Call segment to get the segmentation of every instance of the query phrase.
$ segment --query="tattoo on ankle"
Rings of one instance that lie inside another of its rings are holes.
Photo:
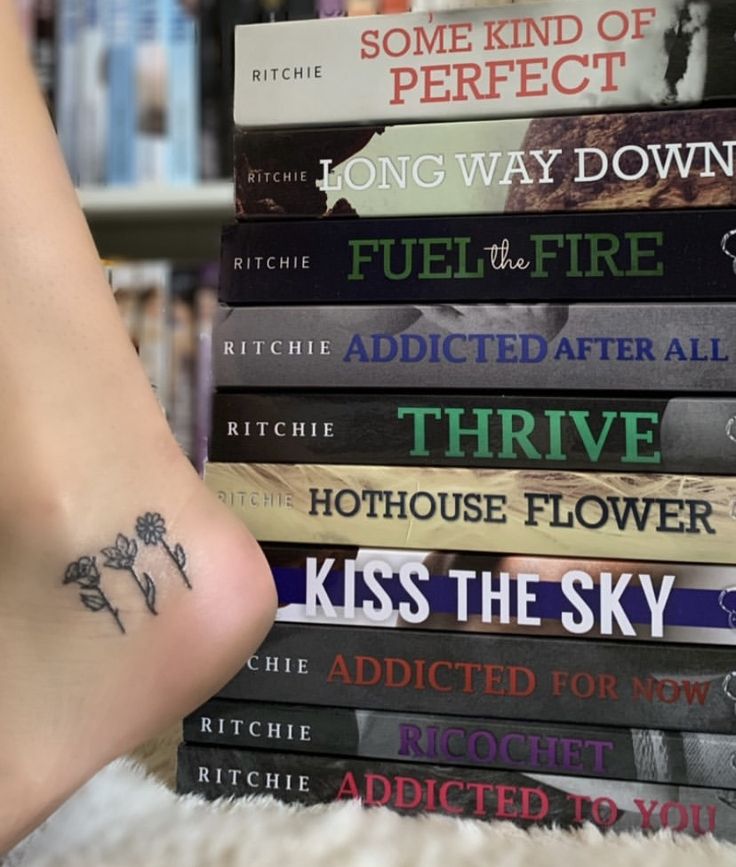
[[[144,572],[142,579],[135,570],[135,561],[138,551],[138,546],[135,539],[129,539],[122,534],[118,534],[115,546],[103,548],[101,553],[105,555],[104,566],[118,570],[124,570],[129,572],[145,600],[148,610],[154,615],[158,614],[155,607],[156,590],[155,584],[149,574]]]
[[[100,585],[100,573],[97,567],[95,557],[84,556],[68,565],[62,584],[76,583],[80,589],[80,599],[87,609],[93,612],[106,610],[112,615],[121,632],[125,634],[125,629],[120,619],[118,609],[113,608]]]
[[[85,607],[92,612],[108,611],[122,634],[126,632],[118,609],[113,606],[101,587],[101,577],[96,557],[84,555],[67,567],[62,584],[76,583],[80,589],[80,599]],[[141,550],[135,538],[119,533],[113,546],[102,548],[100,553],[104,556],[103,566],[114,570],[127,571],[133,579],[145,602],[149,614],[158,615],[156,607],[156,584],[149,573],[136,568],[136,561]],[[139,539],[147,546],[161,546],[176,568],[186,587],[192,590],[192,585],[186,571],[187,557],[181,545],[177,542],[172,549],[167,540],[165,521],[159,513],[147,512],[135,520],[135,531]]]
[[[177,568],[187,588],[191,590],[192,586],[185,570],[187,560],[186,555],[181,545],[177,543],[172,551],[165,537],[166,533],[165,521],[160,514],[147,512],[136,520],[136,532],[139,538],[147,545],[154,545],[161,544],[164,549]]]

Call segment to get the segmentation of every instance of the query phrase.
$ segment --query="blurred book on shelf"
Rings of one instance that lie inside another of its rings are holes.
[[[181,267],[167,260],[105,261],[105,267],[121,317],[176,439],[182,449],[200,470],[206,451],[211,395],[211,353],[209,349],[216,298],[217,263],[209,263],[196,267]]]
[[[357,14],[409,11],[410,0],[167,0],[15,0],[26,40],[74,182],[83,185],[181,185],[231,177],[232,160],[233,31],[236,25]]]

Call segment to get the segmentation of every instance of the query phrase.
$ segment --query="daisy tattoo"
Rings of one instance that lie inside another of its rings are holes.
[[[191,589],[192,585],[186,572],[187,556],[181,545],[177,543],[172,550],[166,538],[166,526],[163,517],[158,513],[147,512],[137,518],[135,528],[139,539],[146,545],[161,545],[177,568],[187,588]]]

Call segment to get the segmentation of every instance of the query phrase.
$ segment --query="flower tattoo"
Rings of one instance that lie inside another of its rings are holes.
[[[157,615],[158,613],[155,607],[156,593],[155,583],[149,574],[144,572],[141,578],[134,567],[135,561],[138,551],[138,545],[135,539],[128,539],[124,534],[118,534],[115,545],[101,549],[105,558],[104,565],[112,569],[128,571],[145,599],[146,605],[151,614]]]
[[[119,616],[118,609],[113,607],[102,589],[100,585],[100,574],[95,557],[84,556],[68,565],[63,580],[64,585],[74,583],[80,588],[80,599],[86,608],[93,612],[106,610],[110,613],[119,629],[124,635],[125,629]]]
[[[176,566],[187,588],[191,589],[192,585],[186,572],[187,556],[181,545],[177,543],[172,550],[166,539],[166,526],[163,517],[158,513],[147,512],[137,518],[135,528],[138,536],[144,544],[154,546],[160,544]]]
[[[136,520],[136,532],[140,539],[147,545],[156,545],[162,542],[166,532],[166,528],[164,520],[160,514],[147,512]]]
[[[67,566],[62,581],[63,585],[76,584],[79,590],[79,597],[85,608],[92,612],[107,611],[113,618],[121,633],[126,633],[118,608],[114,607],[102,588],[100,567],[97,562],[97,557],[84,555]],[[156,584],[150,574],[136,565],[142,549],[135,536],[129,537],[119,532],[113,545],[101,548],[102,566],[113,570],[129,572],[142,596],[151,615],[159,615],[156,606]],[[173,563],[187,588],[192,590],[192,585],[186,571],[187,557],[183,547],[178,543],[171,547],[166,537],[166,522],[159,512],[147,512],[137,518],[135,524],[135,533],[144,546],[161,546]]]

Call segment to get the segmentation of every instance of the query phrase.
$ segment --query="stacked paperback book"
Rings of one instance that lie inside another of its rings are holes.
[[[213,337],[215,393],[206,482],[245,521],[263,545],[279,589],[279,622],[236,677],[185,722],[178,772],[180,790],[212,797],[261,793],[304,804],[358,798],[366,805],[536,825],[677,831],[736,839],[736,564],[736,200],[735,172],[736,5],[728,0],[551,0],[472,10],[249,26],[236,30],[235,141],[236,224],[224,231],[219,315]]]

